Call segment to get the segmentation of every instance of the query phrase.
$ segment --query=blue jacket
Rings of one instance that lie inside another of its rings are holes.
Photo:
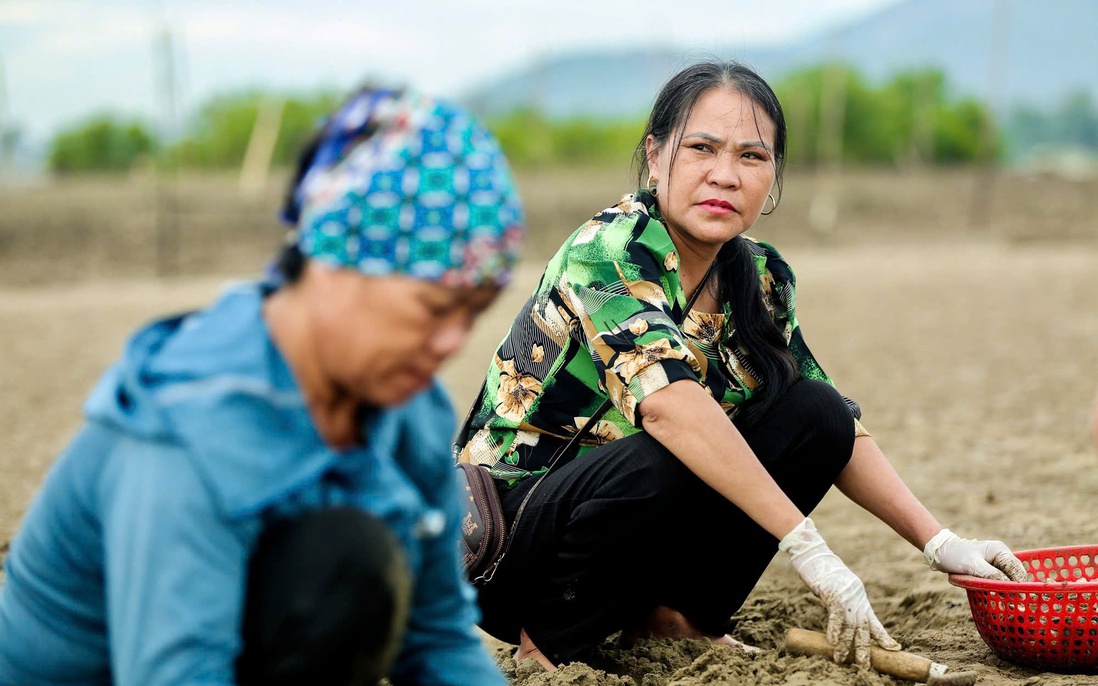
[[[86,424],[55,463],[12,544],[0,597],[0,685],[12,686],[76,684],[134,686],[233,684],[235,659],[241,647],[240,626],[248,555],[260,530],[261,517],[274,511],[289,514],[332,504],[355,504],[384,519],[403,544],[415,585],[410,621],[391,681],[397,684],[506,685],[473,629],[478,618],[472,589],[464,580],[457,551],[459,505],[449,447],[454,425],[450,403],[437,385],[398,408],[381,411],[366,422],[367,447],[339,453],[329,450],[315,431],[289,368],[270,340],[260,313],[262,294],[258,284],[234,286],[206,311],[153,323],[132,337],[121,360],[106,372],[85,404]]]

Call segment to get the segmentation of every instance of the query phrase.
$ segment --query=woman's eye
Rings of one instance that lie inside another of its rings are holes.
[[[447,316],[450,311],[450,307],[445,304],[435,303],[425,300],[423,303],[425,309],[431,317],[440,318]]]

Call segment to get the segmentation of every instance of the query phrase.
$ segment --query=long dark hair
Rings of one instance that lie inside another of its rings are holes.
[[[799,376],[798,367],[780,330],[764,304],[753,252],[748,239],[738,236],[723,245],[717,257],[716,283],[709,282],[718,301],[730,303],[732,323],[739,342],[748,352],[751,373],[761,383],[755,401],[742,408],[737,420],[749,424],[765,413],[771,405]],[[777,96],[766,81],[752,69],[738,62],[713,60],[690,65],[669,79],[656,97],[647,125],[635,152],[638,188],[645,186],[649,170],[646,141],[650,135],[661,149],[670,150],[669,169],[673,167],[679,145],[672,137],[682,135],[682,128],[700,97],[713,88],[730,88],[746,96],[771,119],[775,128],[773,154],[777,195],[780,200],[786,156],[787,132],[784,114]]]

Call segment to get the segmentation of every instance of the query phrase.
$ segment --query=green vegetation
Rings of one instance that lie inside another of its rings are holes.
[[[840,158],[850,164],[942,164],[968,162],[999,154],[1000,144],[987,110],[972,98],[950,99],[944,74],[932,70],[903,73],[877,88],[867,84],[857,71],[842,65],[823,65],[791,74],[777,83],[775,88],[785,109],[789,131],[789,160],[792,165],[811,166]],[[539,166],[559,164],[627,164],[644,127],[643,116],[618,120],[573,119],[551,120],[535,110],[523,109],[488,121],[515,166]]]
[[[280,119],[271,162],[277,166],[287,165],[295,160],[298,151],[315,129],[319,121],[340,102],[341,96],[335,93],[323,92],[309,96],[283,96],[254,91],[216,97],[201,107],[188,135],[169,149],[167,158],[182,167],[217,168],[238,168],[242,162],[254,128],[259,120],[261,107],[266,109],[265,114]]]
[[[132,121],[120,121],[108,115],[101,115],[79,124],[55,137],[50,146],[48,162],[51,169],[59,173],[94,171],[120,172],[128,170],[138,158],[152,154],[156,147],[154,138],[141,123]]]
[[[505,116],[489,119],[486,123],[499,140],[511,163],[516,166],[534,167],[554,164],[573,165],[579,164],[604,165],[628,164],[644,127],[644,120],[640,117],[628,120],[601,120],[589,118],[579,118],[563,120],[550,120],[540,113],[529,109],[519,109]]]
[[[981,101],[951,94],[945,75],[935,70],[907,71],[878,86],[870,83],[849,65],[828,64],[797,71],[776,82],[775,88],[784,106],[789,129],[789,165],[812,166],[839,162],[848,165],[956,164],[1018,156],[1040,145],[1098,150],[1098,115],[1090,98],[1084,94],[1071,97],[1051,114],[1019,109],[1004,130],[998,129]],[[277,167],[290,164],[321,118],[340,102],[340,95],[329,91],[294,95],[266,93],[254,90],[215,97],[202,106],[180,140],[161,146],[141,123],[98,117],[57,135],[51,147],[49,165],[55,172],[123,171],[141,157],[155,154],[159,162],[187,168],[239,168],[259,122],[267,121],[274,139],[269,161]],[[487,120],[515,167],[535,168],[559,165],[628,166],[644,125],[644,115],[614,119],[582,118],[552,119],[533,109],[521,109]]]
[[[860,164],[943,164],[975,161],[985,154],[996,156],[1000,148],[999,138],[989,114],[982,104],[971,98],[950,99],[944,75],[940,71],[928,70],[901,73],[880,87],[872,87],[854,70],[840,64],[812,68],[792,74],[778,83],[775,88],[785,108],[789,130],[789,156],[791,164],[812,165],[835,159],[837,152],[845,162]],[[824,83],[845,97],[833,99],[826,121],[823,115]],[[841,150],[834,152],[835,141],[821,138],[825,129],[830,137],[841,138]]]
[[[1008,129],[1012,140],[1017,141],[1011,153],[1019,158],[1040,148],[1081,149],[1098,154],[1098,114],[1091,96],[1084,91],[1068,96],[1053,112],[1043,113],[1030,108],[1022,108],[1016,111],[1009,122]]]
[[[49,160],[49,168],[57,173],[100,171],[126,171],[139,157],[155,154],[157,161],[179,167],[198,168],[240,168],[262,108],[268,116],[274,118],[278,129],[270,161],[276,166],[284,166],[292,163],[301,147],[314,130],[320,119],[337,105],[341,96],[327,91],[305,96],[285,96],[255,91],[215,97],[203,105],[184,136],[172,145],[160,145],[146,127],[139,123],[122,121],[108,116],[102,116],[64,131],[53,139]]]

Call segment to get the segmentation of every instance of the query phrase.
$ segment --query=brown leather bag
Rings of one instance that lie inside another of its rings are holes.
[[[475,585],[488,584],[506,554],[523,513],[534,492],[564,456],[570,453],[589,432],[611,406],[611,399],[606,399],[585,424],[549,461],[545,470],[524,497],[510,526],[506,523],[498,490],[488,468],[466,462],[457,462],[459,483],[466,497],[463,502],[466,510],[462,520],[462,539],[459,545],[467,578]],[[460,435],[467,436],[475,409],[475,405],[466,420]],[[456,457],[460,451],[456,443],[453,448]],[[479,397],[484,393],[483,386]]]
[[[523,513],[532,495],[561,459],[570,452],[601,418],[612,404],[608,398],[596,411],[584,426],[551,458],[545,470],[524,497],[510,526],[506,523],[498,490],[487,466],[457,461],[459,485],[464,493],[465,514],[462,519],[462,538],[459,547],[467,577],[475,586],[490,582],[506,554]],[[467,435],[475,405],[462,430],[461,436]],[[454,448],[455,457],[460,451],[455,443]]]
[[[502,553],[507,535],[507,528],[498,491],[487,467],[460,461],[457,465],[460,485],[464,496],[465,513],[461,521],[462,538],[459,545],[463,564],[468,578],[475,583],[484,576],[489,567],[495,563]]]

